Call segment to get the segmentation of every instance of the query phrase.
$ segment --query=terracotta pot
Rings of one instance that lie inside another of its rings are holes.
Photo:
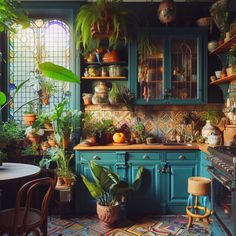
[[[99,219],[104,223],[108,225],[110,225],[116,222],[118,219],[119,214],[120,206],[118,203],[114,206],[104,206],[100,205],[97,201],[97,214]]]
[[[112,50],[111,52],[109,51],[104,54],[103,59],[104,62],[118,62],[119,60],[118,51],[116,50]]]
[[[24,125],[25,124],[27,126],[32,126],[34,123],[36,119],[36,115],[34,114],[23,114]]]
[[[75,181],[75,179],[74,178],[66,177],[63,176],[62,178],[65,185],[68,186],[73,186]]]
[[[64,183],[63,178],[58,176],[56,186],[56,188],[62,186]]]

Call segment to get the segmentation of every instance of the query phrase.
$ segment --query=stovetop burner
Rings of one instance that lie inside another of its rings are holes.
[[[231,156],[234,157],[236,156],[236,146],[216,146],[218,147],[213,147],[214,149],[218,151]]]

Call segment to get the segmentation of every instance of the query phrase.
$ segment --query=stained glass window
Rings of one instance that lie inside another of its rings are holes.
[[[31,21],[31,27],[24,29],[18,29],[16,34],[10,33],[10,66],[9,64],[10,71],[10,94],[13,94],[17,86],[23,81],[30,78],[31,82],[27,82],[23,88],[18,92],[14,98],[14,102],[10,104],[10,118],[20,122],[22,121],[22,114],[27,108],[24,104],[30,101],[34,102],[37,108],[43,112],[51,111],[56,103],[60,102],[62,98],[69,94],[69,84],[58,81],[53,81],[56,87],[56,91],[53,96],[50,97],[50,102],[47,106],[40,103],[39,96],[33,79],[37,76],[38,68],[38,64],[45,61],[54,63],[70,69],[70,50],[71,40],[69,26],[63,21],[56,19],[51,20],[43,19],[36,19]]]

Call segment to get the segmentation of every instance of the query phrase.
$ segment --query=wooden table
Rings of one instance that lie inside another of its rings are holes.
[[[3,162],[2,166],[0,166],[0,183],[5,183],[11,181],[18,180],[16,181],[21,180],[28,177],[32,177],[40,173],[40,169],[38,166],[27,164],[17,163],[13,163]]]

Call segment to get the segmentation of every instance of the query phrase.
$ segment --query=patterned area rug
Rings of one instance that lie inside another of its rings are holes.
[[[186,226],[188,221],[187,217],[182,215],[177,215],[173,216],[167,215],[169,216],[151,216],[147,218],[137,219],[129,219],[118,222],[113,228],[110,228],[101,223],[96,217],[89,217],[65,219],[61,219],[53,217],[49,217],[48,230],[48,236],[62,236],[66,235],[79,236],[140,236],[157,236],[162,235],[169,236],[173,235],[190,236],[196,236],[211,235],[210,227],[208,225],[205,221],[194,221],[193,225],[189,230]]]

